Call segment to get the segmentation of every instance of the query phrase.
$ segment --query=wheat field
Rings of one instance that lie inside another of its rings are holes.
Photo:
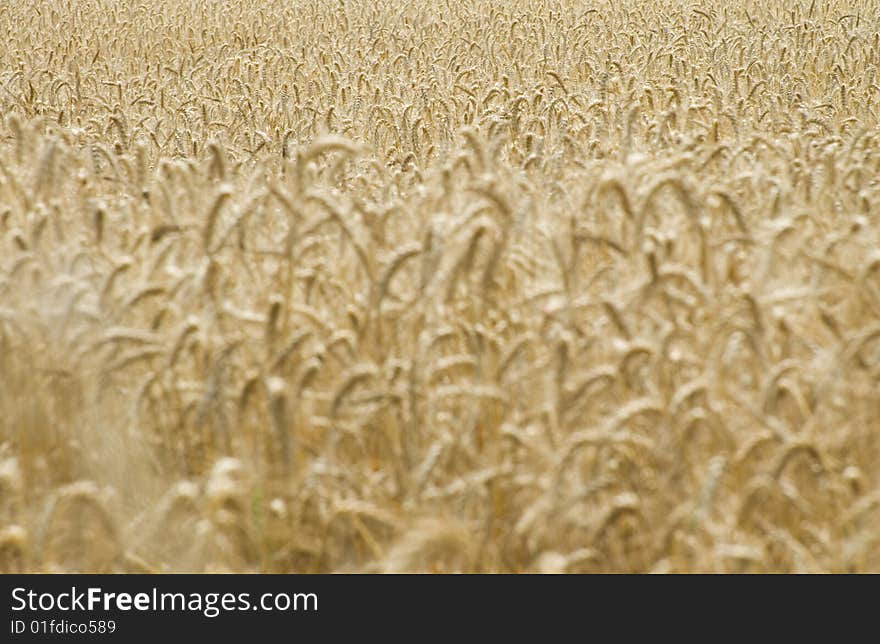
[[[14,0],[0,4],[0,412],[0,572],[880,572],[880,78],[880,5],[869,0],[696,2],[692,1],[388,0]]]

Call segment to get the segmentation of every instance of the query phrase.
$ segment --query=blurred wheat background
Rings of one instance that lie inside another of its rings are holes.
[[[880,78],[880,4],[868,0],[703,2],[303,0],[10,0],[0,7],[0,571],[513,572],[880,572]]]

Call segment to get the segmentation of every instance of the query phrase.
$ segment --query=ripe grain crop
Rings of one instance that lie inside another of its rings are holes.
[[[418,2],[398,0],[12,0],[0,4],[0,562],[0,571],[164,572],[169,571],[759,572],[880,571],[880,78],[880,4],[864,0],[727,2],[523,0]]]

